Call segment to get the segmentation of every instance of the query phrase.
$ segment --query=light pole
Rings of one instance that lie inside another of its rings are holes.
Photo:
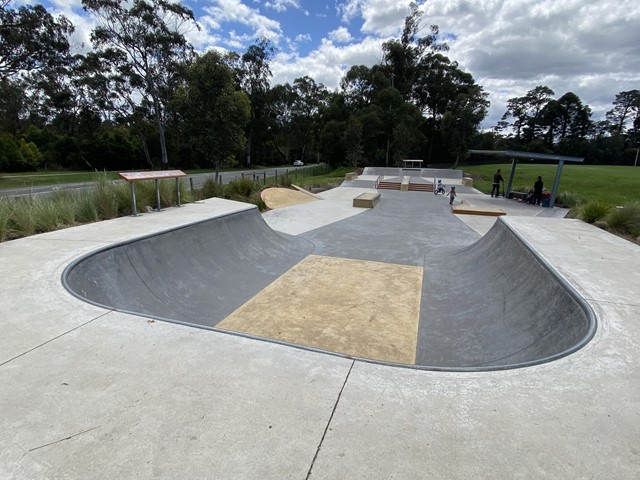
[[[640,151],[640,148],[637,148],[636,156],[635,158],[634,167],[637,166],[638,159],[638,155]]]

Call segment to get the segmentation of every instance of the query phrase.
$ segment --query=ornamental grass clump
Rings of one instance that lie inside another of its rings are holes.
[[[10,238],[11,232],[10,224],[11,212],[11,208],[10,201],[4,198],[0,198],[0,242],[4,241]]]
[[[118,202],[115,191],[116,187],[107,177],[106,175],[100,175],[93,191],[93,195],[96,208],[101,219],[110,219],[118,216]]]
[[[260,184],[252,180],[246,179],[239,179],[232,181],[226,186],[225,193],[226,193],[225,198],[233,198],[242,197],[249,198],[253,193],[258,192],[262,188]]]
[[[16,237],[23,237],[33,235],[36,231],[36,222],[34,216],[33,197],[27,197],[14,200],[12,203],[12,210],[10,220],[11,229]]]
[[[605,221],[609,230],[613,232],[625,235],[630,235],[634,237],[640,236],[640,202],[628,202],[620,207],[612,208],[604,218]]]
[[[577,217],[587,223],[592,224],[601,220],[604,219],[611,209],[611,206],[605,202],[597,200],[588,202],[582,205],[579,209]]]
[[[577,206],[580,202],[577,196],[570,192],[561,192],[556,196],[555,204],[561,207],[568,208],[573,208]]]

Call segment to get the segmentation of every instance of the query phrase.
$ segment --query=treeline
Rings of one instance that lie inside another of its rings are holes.
[[[592,163],[627,163],[640,142],[640,95],[637,90],[619,93],[604,121],[592,122],[590,109],[570,92],[555,100],[553,91],[544,85],[510,101],[503,120],[490,133],[479,130],[489,105],[487,92],[445,55],[448,49],[434,25],[422,36],[421,13],[413,2],[399,37],[383,44],[380,65],[351,67],[334,92],[307,76],[282,85],[271,85],[270,61],[276,50],[266,39],[259,39],[242,54],[213,51],[197,54],[184,36],[197,27],[192,11],[177,1],[82,0],[83,7],[96,21],[91,36],[92,50],[85,55],[73,54],[68,41],[75,28],[65,17],[52,17],[42,5],[24,5],[13,9],[8,1],[0,2],[0,172],[45,168],[115,170],[146,168],[217,168],[238,165],[278,165],[300,159],[306,162],[323,161],[335,166],[396,166],[405,158],[420,158],[431,164],[454,164],[464,159],[468,149],[515,149],[584,156]]]

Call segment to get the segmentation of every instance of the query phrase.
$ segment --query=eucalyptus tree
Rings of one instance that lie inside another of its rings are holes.
[[[178,83],[180,67],[192,57],[192,46],[186,41],[185,34],[190,29],[197,28],[192,11],[180,3],[167,0],[148,1],[144,0],[82,0],[84,9],[94,15],[97,25],[92,32],[91,39],[96,51],[111,57],[114,62],[114,73],[127,80],[131,88],[123,91],[115,92],[133,103],[139,97],[146,101],[151,105],[160,140],[162,165],[167,166],[168,156],[165,131],[168,105]]]
[[[69,58],[69,45],[68,38],[74,30],[72,23],[64,16],[53,17],[42,5],[22,5],[16,9],[10,7],[10,1],[4,0],[0,2],[0,81],[22,73],[53,68],[66,63]]]
[[[382,47],[383,51],[384,63],[392,80],[392,86],[398,89],[405,99],[410,98],[419,64],[425,55],[432,52],[448,51],[448,44],[440,41],[439,26],[431,25],[428,34],[420,36],[420,32],[424,29],[420,26],[423,13],[419,9],[419,5],[415,2],[410,2],[410,12],[405,19],[403,29],[399,38],[390,40],[384,43]]]
[[[265,122],[266,98],[269,88],[269,82],[272,75],[268,61],[274,56],[275,48],[267,38],[260,38],[254,44],[249,46],[246,52],[240,58],[236,70],[240,86],[248,96],[250,101],[250,118],[247,130],[247,144],[245,156],[245,165],[250,167],[252,160],[252,152],[256,131],[260,124]]]
[[[537,86],[521,97],[515,97],[508,100],[507,104],[507,108],[502,118],[503,124],[511,127],[515,134],[515,138],[525,144],[530,142],[537,137],[541,137],[540,113],[547,103],[552,100],[554,94],[553,90],[546,86]],[[513,118],[511,123],[507,122],[509,118]]]
[[[210,51],[202,55],[198,55],[185,71],[184,83],[177,92],[174,101],[176,107],[184,122],[186,134],[195,150],[202,154],[207,163],[215,167],[217,176],[222,164],[234,164],[234,154],[245,147],[246,141],[244,130],[249,118],[249,100],[245,93],[235,88],[234,73],[223,55],[215,51]]]

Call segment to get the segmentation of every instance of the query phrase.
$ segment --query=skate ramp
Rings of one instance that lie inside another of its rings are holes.
[[[409,207],[398,218],[401,224],[389,224],[387,210],[393,210],[393,201],[385,207],[381,206],[351,219],[295,237],[272,231],[255,208],[107,248],[77,260],[64,271],[63,283],[75,296],[106,308],[204,328],[227,329],[237,333],[295,346],[384,363],[410,364],[419,368],[447,370],[488,370],[518,367],[549,361],[572,352],[584,345],[595,332],[595,320],[591,308],[500,219],[484,238],[471,234],[457,246],[434,248],[451,239],[451,235],[408,237],[406,232],[413,216]],[[311,254],[327,257],[326,268],[303,268]],[[370,228],[384,218],[384,231],[396,231],[388,239]],[[395,308],[393,303],[406,294],[408,308]],[[420,269],[420,274],[402,273],[401,265]],[[313,328],[318,329],[311,343],[305,340]],[[360,273],[349,284],[349,269]],[[463,231],[451,223],[449,233]],[[380,308],[358,307],[379,302]],[[317,343],[324,334],[330,341]],[[384,253],[391,249],[403,255]],[[380,283],[372,282],[374,272]],[[419,226],[431,224],[422,219]]]
[[[242,211],[109,248],[82,258],[68,267],[63,277],[66,288],[77,296],[92,303],[121,311],[184,323],[212,327],[313,251],[313,245],[304,239],[279,233],[271,229],[264,221],[256,207]]]
[[[427,254],[417,346],[416,363],[420,365],[474,369],[508,368],[546,362],[566,355],[578,349],[589,341],[595,332],[595,317],[590,307],[554,270],[535,254],[507,223],[500,219],[486,235],[470,246],[463,248],[437,248]]]

